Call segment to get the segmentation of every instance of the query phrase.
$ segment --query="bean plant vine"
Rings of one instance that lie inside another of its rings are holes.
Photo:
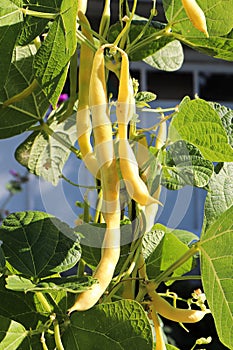
[[[232,0],[226,0],[223,4],[212,1],[185,1],[163,0],[161,6],[153,0],[147,18],[137,14],[141,0],[103,1],[98,23],[89,11],[93,6],[93,0],[25,0],[4,0],[0,12],[0,54],[3,58],[0,69],[0,139],[7,139],[20,134],[27,135],[15,151],[15,158],[26,170],[56,186],[63,180],[77,192],[77,206],[83,210],[72,227],[49,213],[35,210],[6,212],[8,202],[2,204],[0,233],[0,349],[44,350],[125,349],[155,350],[178,349],[165,332],[163,323],[166,319],[180,326],[189,338],[189,324],[202,322],[209,317],[215,323],[219,344],[233,350],[232,269],[233,250],[230,243],[233,237],[232,218],[232,165],[233,160],[232,137],[232,110],[216,101],[207,101],[198,96],[185,96],[176,106],[159,107],[159,82],[155,82],[157,92],[141,91],[140,82],[133,75],[132,63],[141,61],[154,69],[174,72],[182,67],[185,46],[218,60],[233,61],[232,48]],[[201,188],[206,191],[202,231],[200,235],[173,227],[167,227],[159,222],[158,211],[166,205],[162,190],[179,191],[187,186]],[[75,182],[65,175],[64,167],[72,154],[87,176],[92,178],[94,184]],[[186,298],[172,291],[172,284],[179,281],[186,282],[190,280],[200,282],[200,287],[190,292],[190,296]],[[13,173],[14,180],[9,183],[9,199],[29,177]],[[211,336],[205,334],[194,341],[189,350],[211,346]],[[62,98],[66,81],[69,85],[68,99]],[[95,205],[90,202],[90,193],[95,193]],[[78,189],[83,189],[83,199],[78,198]],[[200,266],[200,273],[195,273],[195,266]],[[117,3],[118,15],[112,9]],[[76,266],[77,273],[69,273]]]

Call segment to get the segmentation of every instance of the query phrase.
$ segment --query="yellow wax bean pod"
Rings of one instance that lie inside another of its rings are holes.
[[[205,15],[203,11],[200,7],[195,0],[182,0],[182,3],[186,13],[188,17],[192,23],[195,28],[202,32],[208,37],[210,37],[209,36],[207,28]]]
[[[90,119],[89,98],[89,87],[90,83],[91,71],[93,60],[94,55],[92,51],[85,43],[81,43],[80,53],[79,76],[79,102],[76,117],[77,133],[77,137],[81,153],[85,164],[88,169],[94,176],[98,178],[100,177],[98,163],[91,144],[90,139],[92,128]],[[83,13],[79,10],[78,15],[82,22],[90,28],[89,22]],[[94,42],[92,36],[83,26],[82,28],[82,33],[92,42]]]

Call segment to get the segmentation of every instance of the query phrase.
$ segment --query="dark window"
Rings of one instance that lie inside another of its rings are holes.
[[[233,84],[233,74],[215,73],[206,73],[202,72],[204,73],[200,73],[200,86],[199,97],[203,98],[204,99],[218,102],[219,101],[233,101],[233,92],[232,88]]]
[[[148,91],[154,92],[159,100],[176,99],[181,100],[184,96],[188,95],[193,98],[193,78],[192,73],[180,72],[156,72],[148,71],[147,74],[147,85]]]

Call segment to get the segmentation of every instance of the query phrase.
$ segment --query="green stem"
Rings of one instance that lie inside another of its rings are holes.
[[[56,318],[53,322],[54,326],[54,335],[56,347],[56,350],[65,350],[62,343],[61,338],[60,330],[58,321]]]
[[[39,85],[36,79],[34,79],[30,85],[18,94],[17,94],[5,101],[3,103],[2,107],[5,108],[9,105],[13,103],[21,101],[23,99],[24,99],[30,95]]]
[[[46,311],[47,312],[50,314],[54,311],[53,310],[49,303],[48,303],[47,299],[42,292],[35,292],[36,296],[37,297],[39,301],[42,305]]]
[[[76,30],[76,35],[78,40],[82,43],[86,43],[84,44],[89,47],[93,52],[96,52],[96,48],[94,44],[90,43],[92,42],[88,40],[85,35],[84,36],[80,30],[78,30],[77,32]]]
[[[102,39],[105,39],[107,35],[110,23],[110,13],[111,15],[110,8],[110,0],[105,0],[105,4],[101,19],[99,30],[99,34],[102,38],[101,39],[101,43],[103,42]]]
[[[107,302],[111,300],[111,298],[117,291],[120,287],[124,280],[129,278],[129,277],[134,270],[137,265],[138,259],[141,252],[141,239],[139,239],[137,244],[135,249],[133,250],[132,254],[134,254],[133,259],[131,254],[129,256],[123,266],[120,273],[113,286],[111,290],[105,299],[104,302]],[[125,271],[131,259],[132,259],[131,263],[127,271]]]
[[[122,30],[118,35],[113,45],[115,46],[119,46],[118,45],[121,40],[120,47],[120,48],[124,48],[126,40],[128,36],[128,32],[130,28],[130,25],[131,23],[136,10],[137,4],[137,0],[134,0],[133,5],[132,11],[130,17],[126,22],[125,26]]]
[[[142,39],[139,43],[132,47],[126,50],[127,54],[131,54],[136,51],[143,50],[145,46],[147,46],[153,42],[153,41],[157,40],[163,36],[169,36],[171,35],[167,27],[165,27],[165,28],[151,35],[143,40]]]
[[[87,193],[84,197],[84,206],[83,217],[83,221],[87,223],[89,222],[89,205],[87,195]]]
[[[81,152],[73,146],[71,145],[59,136],[45,123],[41,123],[41,130],[42,130],[48,135],[52,137],[56,140],[61,144],[64,146],[77,156],[77,158],[81,158]]]
[[[44,334],[44,333],[43,331],[40,339],[40,342],[41,340],[43,350],[49,350],[46,344],[46,340]]]
[[[150,16],[147,22],[140,33],[139,34],[127,47],[127,51],[128,50],[136,44],[142,37],[151,23],[151,22],[153,18],[156,14],[157,10],[156,12],[155,5],[155,1],[153,1],[153,8],[151,9]]]
[[[76,183],[75,183],[67,178],[64,174],[61,174],[60,177],[73,186],[81,188],[84,188],[90,190],[94,190],[99,189],[102,187],[96,186],[80,185]]]
[[[56,17],[60,14],[58,13],[50,13],[42,12],[31,10],[30,10],[27,8],[20,8],[21,11],[25,16],[28,15],[35,17],[46,19],[52,20],[56,19]]]
[[[188,276],[172,277],[168,277],[163,279],[163,282],[172,281],[178,281],[193,280],[201,280],[201,276],[191,275],[186,275]]]
[[[91,34],[98,39],[103,43],[108,44],[108,41],[103,38],[100,34],[95,31],[82,21],[79,18],[78,23],[84,28]],[[87,36],[83,35],[81,31],[79,30],[77,31],[76,32],[77,38],[82,42],[84,42],[86,37]],[[88,41],[88,39],[86,39],[86,45],[95,52],[97,50],[95,46],[89,40],[89,44]]]
[[[155,277],[154,281],[156,285],[157,286],[169,277],[176,269],[182,265],[200,250],[199,249],[198,243],[194,245],[184,254],[175,262],[172,264],[163,272],[156,278]]]

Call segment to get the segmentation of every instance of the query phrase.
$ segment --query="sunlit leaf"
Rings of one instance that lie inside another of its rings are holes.
[[[201,235],[200,245],[201,259],[201,273],[204,290],[208,301],[208,303],[213,315],[218,335],[221,342],[230,349],[233,348],[233,276],[233,251],[232,247],[233,235],[233,205],[227,210]]]
[[[152,335],[150,323],[141,305],[134,301],[122,300],[117,302],[101,304],[87,311],[80,313],[73,313],[70,318],[71,322],[70,326],[65,332],[63,336],[63,343],[66,350],[84,350],[88,349],[105,350],[119,350],[123,349],[132,350],[152,350]]]
[[[172,141],[184,140],[191,143],[198,148],[203,156],[210,161],[233,161],[233,150],[229,144],[227,135],[220,118],[218,114],[211,106],[208,102],[198,98],[199,99],[191,100],[180,105],[179,111],[175,115],[172,120],[170,125],[168,138]]]
[[[19,323],[8,318],[6,318],[2,316],[0,316],[0,322],[1,326],[0,331],[0,350],[16,350],[23,340],[27,335],[27,332],[23,326]]]

